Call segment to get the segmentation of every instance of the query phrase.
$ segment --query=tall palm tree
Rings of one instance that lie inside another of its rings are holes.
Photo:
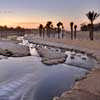
[[[45,36],[45,27],[43,27],[43,40]]]
[[[76,37],[77,25],[74,25],[74,39],[76,39]]]
[[[93,40],[94,38],[93,32],[94,30],[94,24],[93,23],[96,18],[99,17],[100,14],[97,13],[93,11],[89,11],[86,15],[90,21],[91,22],[90,26],[91,24],[90,31],[90,40]]]
[[[74,23],[72,22],[70,23],[71,31],[71,38],[73,41],[73,27]]]
[[[58,38],[60,38],[60,37],[61,27],[60,29],[61,25],[63,28],[63,23],[62,22],[58,22],[57,24],[58,30]]]
[[[62,23],[62,40],[64,36],[64,27]]]
[[[52,24],[52,22],[50,21],[48,21],[46,25],[47,35],[50,39],[50,35]]]
[[[43,25],[41,23],[39,26],[39,32],[40,38],[42,36],[43,30]]]

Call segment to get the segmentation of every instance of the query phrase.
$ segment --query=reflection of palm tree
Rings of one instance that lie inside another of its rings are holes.
[[[40,38],[42,35],[43,30],[43,26],[44,25],[40,24],[39,28],[39,32]]]
[[[77,25],[74,25],[74,39],[76,39],[76,35]]]
[[[46,25],[47,35],[49,38],[50,36],[51,29],[52,25],[52,22],[50,21],[48,21]]]
[[[71,31],[71,38],[73,41],[73,27],[74,23],[72,22],[70,23]]]
[[[93,32],[94,25],[93,24],[94,20],[98,17],[99,17],[100,14],[97,13],[93,11],[89,11],[86,15],[90,21],[91,22],[90,26],[91,24],[90,29],[90,40],[93,40],[94,39]]]
[[[63,26],[63,23],[62,22],[58,22],[57,24],[58,30],[58,38],[60,38],[60,34],[61,30],[60,26],[64,27]]]

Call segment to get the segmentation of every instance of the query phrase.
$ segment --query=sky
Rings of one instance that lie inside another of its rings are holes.
[[[64,25],[65,29],[69,29],[69,23],[72,21],[80,27],[80,24],[84,23],[88,23],[89,22],[86,16],[86,13],[91,10],[93,10],[99,13],[100,13],[100,0],[0,0],[0,25],[5,25],[13,27],[20,26],[27,28],[36,28],[38,27],[40,23],[44,25],[45,25],[47,21],[52,21],[55,27],[56,25],[56,23],[60,21],[64,23]],[[100,16],[95,22],[95,23],[100,22]]]

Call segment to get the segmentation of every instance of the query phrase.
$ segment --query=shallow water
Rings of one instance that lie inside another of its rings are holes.
[[[83,54],[81,57],[77,56],[73,57],[76,59],[71,59],[71,52],[69,52],[68,57],[66,60],[67,61],[63,64],[54,65],[50,66],[44,65],[45,64],[41,63],[41,59],[40,57],[36,57],[36,55],[38,56],[37,52],[35,48],[30,47],[30,53],[35,56],[24,57],[4,59],[0,60],[0,100],[50,100],[55,96],[60,96],[62,92],[63,92],[70,89],[73,85],[76,82],[74,81],[80,79],[89,71],[86,69],[90,69],[92,68],[94,64],[94,60],[90,58],[88,58],[85,60],[82,59]]]
[[[40,57],[30,56],[31,57],[13,58],[12,58],[0,60],[0,100],[51,100],[53,96],[60,96],[63,91],[68,90],[72,87],[75,82],[76,79],[79,79],[87,73],[88,71],[84,69],[69,65],[62,64],[50,66],[45,65],[41,63],[41,59]]]

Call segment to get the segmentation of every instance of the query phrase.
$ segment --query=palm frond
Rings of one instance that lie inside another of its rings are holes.
[[[93,22],[96,18],[100,16],[100,14],[98,14],[98,13],[93,11],[89,11],[86,15],[91,22]]]

